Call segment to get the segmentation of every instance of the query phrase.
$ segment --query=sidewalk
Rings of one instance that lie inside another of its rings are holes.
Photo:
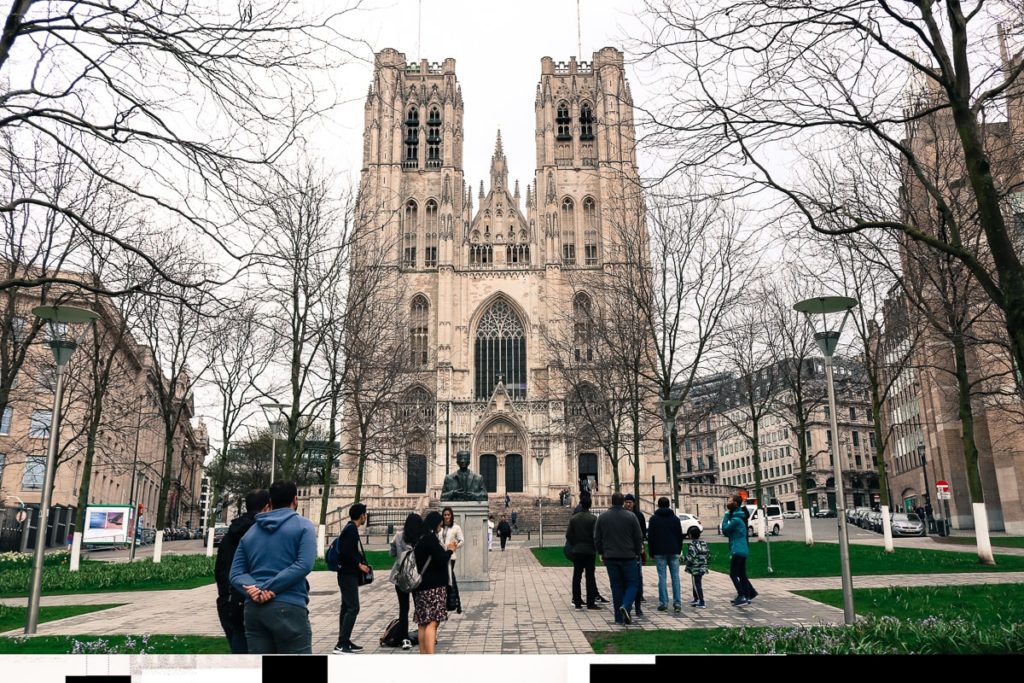
[[[616,630],[610,606],[594,611],[572,609],[569,594],[571,568],[542,568],[529,550],[516,543],[503,553],[495,549],[491,554],[491,590],[462,593],[463,615],[455,615],[439,629],[438,653],[475,653],[564,654],[592,652],[584,632]],[[801,579],[762,579],[754,581],[761,594],[751,606],[738,609],[728,605],[734,591],[727,575],[714,572],[705,577],[706,611],[685,607],[681,614],[657,612],[657,576],[655,567],[644,567],[645,618],[634,621],[630,629],[681,629],[723,626],[840,623],[842,611],[792,594],[790,590],[840,588],[840,577]],[[114,593],[42,597],[42,605],[125,603],[121,607],[39,625],[39,635],[134,634],[222,635],[215,608],[216,587],[211,585],[189,590]],[[398,649],[378,648],[378,640],[388,621],[398,615],[394,588],[382,575],[373,585],[361,591],[361,607],[354,640],[370,653],[407,654]],[[315,653],[327,653],[334,647],[338,626],[339,595],[334,574],[316,571],[310,576],[311,592],[310,610]],[[855,587],[910,586],[948,584],[1024,582],[1024,573],[981,573],[855,577]],[[606,572],[599,566],[596,578],[602,595],[611,598]],[[25,598],[2,600],[6,604],[24,606]],[[684,579],[684,603],[689,599],[688,586]],[[18,635],[19,629],[3,635]]]

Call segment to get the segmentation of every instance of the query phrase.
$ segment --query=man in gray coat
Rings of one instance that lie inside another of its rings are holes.
[[[639,580],[639,558],[643,550],[643,538],[638,520],[634,514],[623,508],[624,497],[617,492],[612,495],[612,507],[598,517],[594,532],[595,548],[606,567],[612,589],[615,623],[624,625],[632,623],[630,613],[633,607]]]

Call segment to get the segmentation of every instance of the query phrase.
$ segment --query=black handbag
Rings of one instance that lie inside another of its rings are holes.
[[[447,611],[461,613],[461,601],[457,584],[453,584],[448,586],[446,602],[446,607]]]
[[[359,542],[360,552],[363,564],[367,565],[369,571],[365,572],[360,572],[359,576],[358,585],[361,586],[372,584],[374,579],[373,569],[368,562],[360,540]]]

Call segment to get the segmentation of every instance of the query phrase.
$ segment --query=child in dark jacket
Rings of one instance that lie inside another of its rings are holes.
[[[702,577],[709,571],[708,566],[711,555],[707,542],[700,539],[701,531],[697,526],[690,526],[689,533],[690,541],[685,560],[685,572],[691,575],[693,599],[688,605],[702,609],[706,607],[702,585]]]

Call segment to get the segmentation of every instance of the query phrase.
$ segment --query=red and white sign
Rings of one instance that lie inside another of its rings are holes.
[[[936,483],[937,497],[941,500],[949,500],[951,496],[950,495],[950,487],[948,482],[944,480],[937,480]]]
[[[20,524],[26,522],[28,515],[25,510],[19,510],[15,516],[16,522]]]

